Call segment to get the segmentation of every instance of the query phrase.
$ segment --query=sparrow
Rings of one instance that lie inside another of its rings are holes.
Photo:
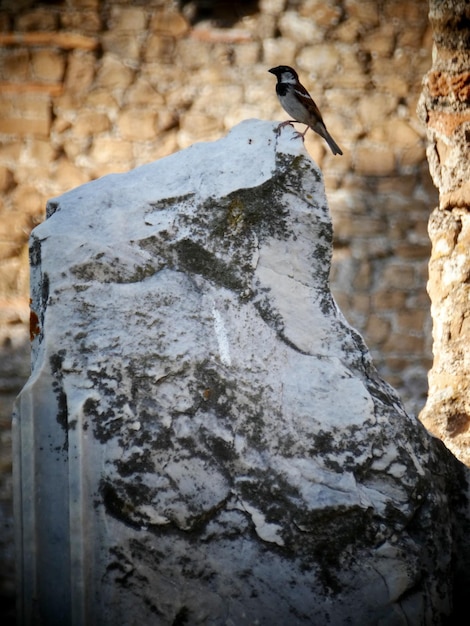
[[[278,129],[293,122],[297,122],[308,125],[303,133],[298,133],[298,136],[304,137],[309,128],[325,139],[334,155],[343,153],[330,134],[327,129],[317,106],[305,87],[300,83],[297,72],[292,68],[288,66],[281,65],[267,70],[277,77],[276,92],[281,105],[286,112],[295,119],[281,123]]]

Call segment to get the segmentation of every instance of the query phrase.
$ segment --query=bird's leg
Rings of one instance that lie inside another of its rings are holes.
[[[292,138],[293,139],[295,139],[301,137],[303,141],[307,132],[310,127],[308,125],[303,133],[302,133],[298,131],[297,130]]]

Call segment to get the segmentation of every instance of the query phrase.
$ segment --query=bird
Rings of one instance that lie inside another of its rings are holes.
[[[325,139],[334,155],[342,155],[343,153],[328,131],[326,127],[321,114],[317,106],[307,90],[300,82],[297,73],[292,67],[281,65],[267,70],[277,77],[276,92],[280,103],[284,110],[294,119],[283,122],[279,125],[278,130],[282,127],[293,122],[297,122],[308,125],[303,133],[297,133],[303,140],[309,128]]]

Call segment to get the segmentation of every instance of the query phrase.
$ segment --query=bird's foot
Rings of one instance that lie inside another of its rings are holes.
[[[291,140],[301,138],[303,142],[305,138],[305,133],[302,133],[298,131],[295,131],[294,135],[292,136]]]
[[[293,122],[293,120],[288,120],[283,122],[278,125],[275,131],[276,136],[279,136],[282,128],[288,125],[292,126]]]

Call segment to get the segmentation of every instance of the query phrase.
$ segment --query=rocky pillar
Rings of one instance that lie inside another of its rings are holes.
[[[428,289],[432,304],[434,361],[429,376],[429,394],[427,403],[420,417],[424,424],[435,434],[464,462],[470,462],[470,212],[470,5],[464,0],[452,0],[444,3],[439,0],[430,0],[430,18],[434,31],[433,67],[426,77],[419,107],[420,116],[427,125],[429,143],[427,153],[431,175],[440,194],[439,206],[433,211],[429,223],[429,231],[432,243]]]
[[[455,580],[467,565],[459,507],[465,505],[465,468],[404,409],[394,391],[380,379],[360,336],[345,321],[328,290],[333,233],[321,174],[290,127],[277,134],[277,125],[250,119],[217,142],[201,144],[125,174],[100,178],[49,203],[48,218],[31,235],[33,368],[31,376],[18,398],[14,423],[16,520],[20,623],[53,626],[176,625],[327,624],[357,626],[376,624],[443,624],[453,611]]]

